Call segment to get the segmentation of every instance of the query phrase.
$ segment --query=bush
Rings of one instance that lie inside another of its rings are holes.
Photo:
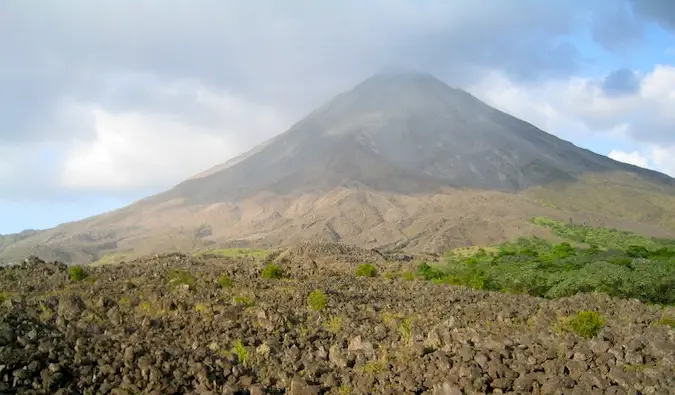
[[[446,256],[444,264],[420,264],[417,269],[418,277],[435,283],[467,286],[478,289],[522,293],[540,297],[555,298],[590,292],[602,292],[614,297],[635,298],[646,303],[675,304],[675,240],[655,239],[609,229],[572,225],[540,218],[533,222],[552,228],[557,235],[570,240],[580,238],[591,247],[585,248],[566,243],[554,244],[539,238],[523,238],[498,246],[498,253],[491,257],[480,251],[468,257],[455,254]]]
[[[314,290],[308,295],[307,302],[310,307],[311,308],[316,311],[319,311],[325,308],[328,300],[326,295],[323,291],[319,290]]]
[[[284,273],[280,266],[277,265],[272,263],[265,266],[261,273],[261,276],[266,279],[278,279],[283,277]]]
[[[218,282],[221,288],[231,288],[233,285],[233,280],[227,275],[223,275],[219,277]]]
[[[578,313],[572,318],[568,322],[569,327],[576,333],[581,336],[588,339],[595,337],[604,326],[605,322],[604,317],[600,314],[594,311],[583,311]]]
[[[234,352],[237,356],[237,360],[239,364],[245,365],[247,364],[249,356],[248,351],[241,340],[236,340],[234,344],[233,350]]]
[[[377,269],[371,264],[360,264],[355,271],[355,275],[357,276],[364,277],[376,277],[377,275]]]
[[[84,268],[80,266],[71,266],[69,270],[70,279],[73,281],[80,281],[84,280],[87,276],[87,274]]]
[[[168,286],[170,290],[173,290],[180,286],[184,286],[190,289],[194,289],[196,285],[196,278],[190,273],[184,270],[175,269],[171,269],[168,273]]]

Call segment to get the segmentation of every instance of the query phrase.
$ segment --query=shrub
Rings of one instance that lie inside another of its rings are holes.
[[[175,269],[171,269],[168,273],[168,285],[169,289],[173,290],[180,286],[185,286],[189,289],[194,289],[196,284],[196,278],[190,273],[184,270]]]
[[[371,264],[360,264],[355,271],[355,275],[357,276],[364,277],[376,277],[377,275],[377,269]]]
[[[316,290],[311,292],[308,296],[307,301],[308,305],[314,310],[319,311],[325,308],[328,300],[326,294],[320,290]]]
[[[602,315],[594,311],[581,311],[569,320],[568,324],[571,330],[583,337],[589,339],[595,337],[604,326],[605,320]]]
[[[671,328],[675,328],[675,317],[664,315],[656,324],[660,326],[666,326]]]
[[[272,263],[265,266],[261,273],[261,276],[266,279],[278,279],[283,277],[284,273],[280,266]]]
[[[342,328],[343,322],[342,317],[338,316],[333,316],[327,321],[323,324],[324,328],[328,331],[334,334],[336,334],[340,332]]]
[[[245,365],[247,364],[249,355],[248,356],[248,351],[241,340],[236,340],[238,341],[235,341],[233,350],[234,352],[237,356],[238,363]]]
[[[218,284],[219,284],[221,288],[231,288],[233,285],[233,280],[227,275],[221,275],[218,280]]]
[[[74,281],[80,281],[84,280],[87,276],[87,274],[83,267],[79,266],[71,266],[69,270],[69,275],[71,280]]]

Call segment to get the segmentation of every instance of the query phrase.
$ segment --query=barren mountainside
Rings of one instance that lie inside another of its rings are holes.
[[[612,160],[564,141],[512,116],[491,107],[462,90],[452,88],[441,81],[424,73],[377,74],[319,107],[289,129],[243,155],[197,175],[164,192],[149,197],[121,209],[43,231],[5,236],[0,240],[0,261],[19,260],[32,252],[45,259],[58,259],[68,262],[89,262],[105,257],[125,257],[165,251],[188,251],[228,246],[281,246],[309,239],[354,244],[364,247],[439,252],[452,247],[498,243],[523,235],[552,236],[528,222],[531,217],[539,216],[631,230],[654,236],[672,236],[675,231],[675,180],[665,175]]]

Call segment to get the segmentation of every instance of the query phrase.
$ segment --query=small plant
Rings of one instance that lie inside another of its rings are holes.
[[[342,327],[342,317],[338,316],[332,316],[328,321],[324,323],[324,328],[329,332],[334,333],[332,334],[337,334],[341,331]]]
[[[254,305],[254,303],[251,297],[247,295],[238,295],[240,296],[235,296],[233,300],[235,305],[242,305],[246,307],[249,307]]]
[[[11,298],[11,294],[7,292],[0,292],[0,303],[4,302],[5,301],[10,299]]]
[[[664,315],[656,324],[660,326],[666,326],[671,328],[675,328],[675,317],[670,316],[668,315]]]
[[[199,303],[195,305],[195,311],[199,312],[200,313],[204,313],[208,312],[209,308],[209,307],[207,304],[203,303]]]
[[[411,318],[405,318],[399,326],[398,329],[399,333],[401,336],[402,341],[406,344],[411,344],[412,341],[413,323]]]
[[[233,352],[234,350],[234,352],[237,356],[238,363],[242,363],[240,364],[245,365],[247,364],[249,355],[248,356],[248,351],[241,340],[236,340],[234,344]]]
[[[382,372],[386,370],[386,365],[384,362],[380,361],[369,361],[361,368],[361,372],[365,374],[377,374]]]
[[[221,288],[231,288],[233,285],[233,280],[227,275],[223,275],[219,277],[218,282]]]
[[[593,311],[583,311],[578,313],[568,321],[570,329],[579,335],[585,338],[594,338],[604,326],[605,320],[601,314]]]
[[[87,276],[87,274],[83,267],[82,267],[78,265],[74,266],[71,266],[69,270],[69,275],[71,280],[77,282],[84,280]]]
[[[168,272],[168,283],[169,289],[173,290],[179,287],[186,287],[189,289],[194,289],[196,284],[196,278],[190,273],[184,270],[173,269]]]
[[[411,281],[415,280],[415,275],[414,273],[409,271],[404,271],[402,277],[404,281]]]
[[[283,277],[284,273],[281,267],[275,264],[272,263],[265,266],[261,273],[261,276],[266,279],[278,279]]]
[[[355,271],[355,275],[357,276],[364,277],[376,277],[377,275],[377,269],[371,264],[366,263],[359,265]]]
[[[316,311],[319,311],[325,308],[328,301],[328,299],[326,295],[323,291],[319,290],[314,290],[308,295],[307,302],[310,307],[311,308]]]

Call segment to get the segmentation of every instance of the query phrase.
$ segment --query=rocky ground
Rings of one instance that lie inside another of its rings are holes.
[[[422,281],[405,272],[416,267],[404,256],[394,263],[372,253],[366,256],[379,269],[376,277],[355,277],[360,254],[335,247],[326,253],[331,256],[323,262],[313,258],[311,249],[303,248],[275,256],[286,277],[263,278],[264,262],[208,256],[196,258],[178,254],[153,257],[123,264],[86,268],[86,276],[72,277],[68,266],[32,259],[19,266],[0,269],[0,388],[2,394],[352,394],[479,394],[483,393],[588,394],[675,394],[675,330],[666,322],[675,312],[672,307],[650,306],[634,300],[619,300],[596,294],[548,301],[523,295],[484,292]],[[585,309],[601,313],[605,325],[590,339],[571,331],[566,319]]]

